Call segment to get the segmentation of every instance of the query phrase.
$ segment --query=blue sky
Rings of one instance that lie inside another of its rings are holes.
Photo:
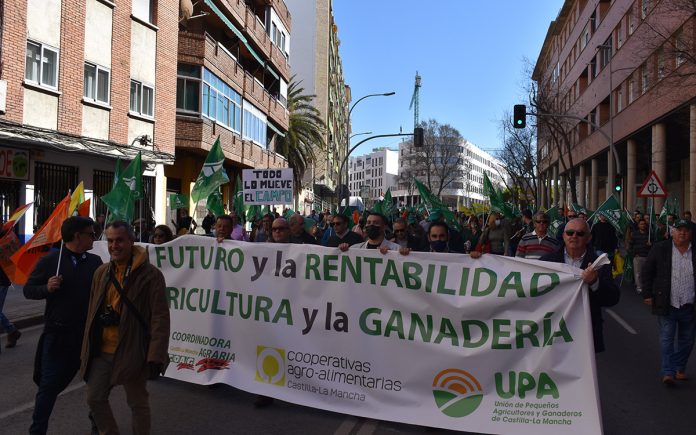
[[[395,91],[395,96],[367,98],[358,104],[352,113],[352,131],[356,133],[371,131],[375,134],[398,133],[401,126],[405,132],[413,129],[413,112],[409,110],[416,70],[422,76],[420,96],[420,120],[432,119],[452,125],[467,139],[483,149],[500,149],[499,121],[506,110],[511,112],[514,104],[524,102],[525,58],[535,63],[550,23],[555,19],[562,5],[563,0],[442,0],[438,1],[410,0],[333,0],[333,9],[341,43],[339,51],[343,64],[345,80],[352,90],[353,101],[367,94]],[[399,138],[374,139],[360,146],[352,155],[362,155],[379,146],[398,147]],[[353,138],[353,144],[367,136]]]

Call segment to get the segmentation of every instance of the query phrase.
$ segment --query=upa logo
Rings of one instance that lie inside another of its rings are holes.
[[[263,346],[257,346],[256,373],[255,380],[273,385],[284,386],[285,382],[285,350],[281,348],[275,348]]]
[[[436,404],[439,410],[444,414],[450,417],[464,417],[474,412],[479,406],[483,397],[483,393],[481,385],[477,379],[468,372],[460,369],[449,368],[438,373],[433,382],[433,392]]]

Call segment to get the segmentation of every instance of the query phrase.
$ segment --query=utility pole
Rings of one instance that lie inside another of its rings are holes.
[[[414,109],[414,129],[418,127],[419,121],[419,95],[421,84],[421,76],[416,71],[414,90],[410,104],[409,110]]]

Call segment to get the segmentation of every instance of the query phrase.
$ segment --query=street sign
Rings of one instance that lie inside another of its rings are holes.
[[[651,171],[650,173],[643,183],[637,194],[638,197],[666,197],[668,196],[667,192],[662,183],[655,172],[656,171]]]

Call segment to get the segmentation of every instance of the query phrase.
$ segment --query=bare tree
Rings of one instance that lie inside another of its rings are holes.
[[[498,151],[496,157],[503,163],[502,167],[508,177],[503,176],[503,181],[507,178],[512,181],[512,186],[506,186],[511,193],[513,202],[528,205],[534,202],[538,192],[537,171],[536,129],[529,125],[523,129],[515,129],[510,121],[511,117],[507,112],[501,122],[501,129],[503,136],[503,149]]]
[[[402,171],[400,171],[399,182],[403,185],[410,183],[409,179],[417,178],[435,195],[440,196],[444,189],[452,187],[453,183],[462,179],[464,159],[462,157],[464,150],[464,140],[458,130],[447,124],[440,124],[435,120],[431,119],[426,122],[421,122],[420,126],[424,128],[424,145],[418,148],[413,147],[412,141],[406,145],[407,152],[401,157],[402,163]]]

